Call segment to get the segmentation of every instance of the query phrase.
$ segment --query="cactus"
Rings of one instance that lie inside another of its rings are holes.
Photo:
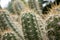
[[[5,14],[5,18],[8,23],[8,24],[17,35],[23,40],[23,38],[16,29],[15,27],[18,27],[10,20],[10,16],[9,18],[8,14]]]
[[[44,0],[39,1],[41,0],[28,0],[28,2],[29,8],[33,9],[40,15],[42,15],[42,3],[40,3]]]
[[[20,0],[15,0],[12,5],[13,7],[14,12],[18,14],[18,16],[23,9],[24,9],[24,5],[22,1]]]
[[[36,7],[35,2],[34,4],[35,0],[28,0],[29,7],[31,8],[31,9]]]
[[[2,11],[2,13],[0,15],[1,16],[0,21],[3,21],[1,22],[0,22],[1,24],[0,29],[3,30],[1,29],[6,29],[11,28],[19,37],[23,40],[22,36],[19,34],[15,27],[17,27],[15,25],[10,18],[9,13],[10,12]]]
[[[15,35],[12,33],[6,33],[2,36],[2,40],[17,40]]]
[[[38,27],[37,20],[35,15],[30,13],[26,13],[24,14],[23,14],[21,18],[23,31],[24,33],[25,40],[42,40],[40,35],[38,34],[39,30],[37,29]],[[39,37],[40,37],[40,38],[39,39]]]
[[[0,13],[0,28],[2,31],[8,28],[6,20],[4,17],[4,13],[2,13],[4,12]]]
[[[43,0],[38,0],[39,6],[41,8],[42,8]]]
[[[8,11],[12,13],[20,14],[20,13],[24,6],[22,1],[18,0],[11,0],[11,2],[9,2],[9,4],[7,8]]]
[[[47,32],[49,40],[60,40],[60,16],[59,18],[60,14],[52,16],[51,16],[47,22],[47,29],[48,31]]]
[[[13,4],[14,0],[10,0],[12,1],[8,3],[7,9],[10,13],[14,13]]]

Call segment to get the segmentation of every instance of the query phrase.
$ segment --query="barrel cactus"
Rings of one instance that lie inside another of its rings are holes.
[[[25,40],[42,40],[41,35],[39,35],[38,25],[36,17],[34,14],[29,12],[30,13],[27,13],[23,14],[21,18],[23,31]]]
[[[2,40],[17,40],[15,35],[12,33],[6,33],[2,36]]]
[[[60,40],[60,14],[52,16],[51,16],[47,22],[47,28],[46,28],[49,40]]]

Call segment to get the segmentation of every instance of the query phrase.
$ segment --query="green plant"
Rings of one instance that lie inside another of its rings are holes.
[[[8,3],[8,5],[7,9],[10,13],[14,13],[13,4],[14,1],[12,1]]]
[[[29,8],[34,9],[40,16],[42,13],[42,4],[43,0],[28,0],[28,4]]]
[[[29,12],[30,13],[27,13],[23,14],[21,18],[23,31],[25,40],[42,40],[41,36],[39,34],[38,25],[36,17],[34,14]]]
[[[36,9],[34,8],[36,7],[35,0],[28,0],[29,7],[32,9],[32,8]]]
[[[51,16],[47,22],[47,26],[48,34],[47,32],[49,40],[54,40],[52,39],[56,40],[60,40],[60,19],[59,15],[53,15],[55,16]]]
[[[23,2],[20,0],[15,0],[12,5],[13,7],[13,11],[17,14],[19,15],[22,10],[23,10],[24,6]]]
[[[2,11],[2,13],[0,15],[0,28],[3,32],[5,29],[11,28],[18,36],[19,37],[23,40],[22,36],[20,35],[16,29],[16,26],[15,25],[10,18],[9,13],[8,11]]]
[[[2,40],[17,40],[15,35],[12,33],[6,33],[2,36]]]

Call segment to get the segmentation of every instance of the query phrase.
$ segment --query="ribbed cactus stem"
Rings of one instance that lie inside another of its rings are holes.
[[[40,14],[38,15],[42,15],[42,6],[43,0],[37,0],[37,2],[35,2],[37,7],[37,12]]]
[[[12,4],[13,8],[13,9],[15,13],[19,15],[22,10],[24,9],[24,5],[22,1],[20,0],[16,0],[12,3],[13,5]]]
[[[28,0],[29,7],[32,9],[36,9],[36,7],[35,0]]]
[[[8,28],[12,28],[13,31],[23,40],[23,38],[22,37],[16,29],[15,27],[17,27],[15,25],[11,20],[9,16],[9,13],[7,12],[2,12],[3,16],[1,15],[2,16],[1,19],[2,17],[6,20],[3,21],[2,20],[4,19],[0,20],[2,21],[1,23],[7,21],[6,22],[5,24],[3,23],[2,26],[4,26],[4,28],[6,23],[6,25],[9,25]]]
[[[60,40],[60,14],[56,15],[54,15],[49,18],[47,22],[47,29],[48,31],[47,32],[49,40]]]
[[[6,20],[4,16],[4,13],[2,11],[0,14],[0,31],[3,31],[7,29],[8,27]]]
[[[39,0],[28,0],[28,4],[31,9],[33,9],[38,12],[37,12],[39,15],[42,15],[42,3],[41,4]],[[42,1],[41,2],[42,2]]]
[[[43,0],[38,0],[38,1],[40,8],[42,8]]]
[[[6,19],[6,20],[15,33],[23,40],[22,36],[19,34],[15,27],[18,27],[15,25],[13,25],[15,24],[11,22],[13,21],[9,20],[9,17],[7,17],[7,14],[4,14],[4,15]]]
[[[23,14],[21,18],[23,31],[25,40],[42,40],[41,36],[39,34],[39,30],[37,29],[38,27],[38,25],[36,17],[34,14],[29,12],[30,13],[27,13]]]

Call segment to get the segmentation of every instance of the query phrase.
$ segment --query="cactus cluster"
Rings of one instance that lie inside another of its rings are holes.
[[[8,10],[12,12],[13,9],[13,13],[15,13],[18,14],[19,18],[21,18],[21,19],[19,19],[19,22],[17,21],[17,22],[13,21],[15,19],[11,20],[11,15],[8,14],[8,12],[5,11],[5,12],[2,11],[2,12],[0,12],[0,32],[1,30],[3,31],[4,30],[9,28],[11,28],[13,32],[18,36],[19,39],[16,38],[16,36],[13,33],[7,32],[7,33],[5,32],[5,33],[2,32],[3,34],[1,35],[1,33],[0,33],[0,40],[60,40],[60,14],[59,13],[60,13],[60,9],[59,8],[60,8],[60,6],[57,6],[57,8],[54,6],[54,8],[52,7],[52,9],[49,12],[48,16],[46,16],[47,14],[45,15],[43,14],[43,15],[38,15],[39,12],[41,14],[42,12],[40,11],[42,7],[41,3],[42,4],[42,2],[43,0],[28,0],[28,2],[29,3],[28,6],[25,6],[24,3],[20,0],[20,1],[15,0],[14,2],[11,3],[10,5],[12,6],[11,7],[10,10]],[[21,36],[20,32],[21,33],[20,30],[18,30],[18,28],[23,27],[21,28],[24,37]],[[22,24],[20,24],[20,20]],[[18,26],[16,26],[17,24],[19,24]],[[28,9],[27,11],[26,9]],[[31,11],[33,9],[33,11]],[[34,11],[35,13],[33,13]],[[46,17],[43,16],[46,16]],[[11,9],[11,8],[13,8]],[[55,9],[57,9],[55,10]],[[56,13],[54,14],[54,13]],[[58,14],[56,15],[56,14]],[[38,17],[40,17],[38,18]],[[45,18],[47,18],[45,19]],[[39,19],[41,19],[39,20]],[[17,28],[17,27],[19,27]],[[21,3],[20,3],[21,2]],[[29,6],[29,7],[28,6]],[[27,7],[28,7],[28,8]],[[25,9],[24,9],[25,8]],[[53,10],[53,11],[52,10]],[[36,12],[35,11],[36,11]],[[21,15],[20,15],[21,14]],[[36,14],[37,14],[37,15]],[[15,23],[15,24],[14,23]],[[15,25],[16,24],[16,25]],[[46,28],[45,28],[46,27]],[[10,29],[9,30],[10,30]]]
[[[38,27],[38,25],[36,17],[33,13],[26,13],[24,14],[23,14],[21,18],[23,30],[24,34],[25,40],[41,40],[41,36],[39,34],[39,30],[37,29]]]
[[[53,15],[55,16],[51,16],[47,22],[47,28],[46,28],[49,40],[60,40],[60,19],[59,15]]]

